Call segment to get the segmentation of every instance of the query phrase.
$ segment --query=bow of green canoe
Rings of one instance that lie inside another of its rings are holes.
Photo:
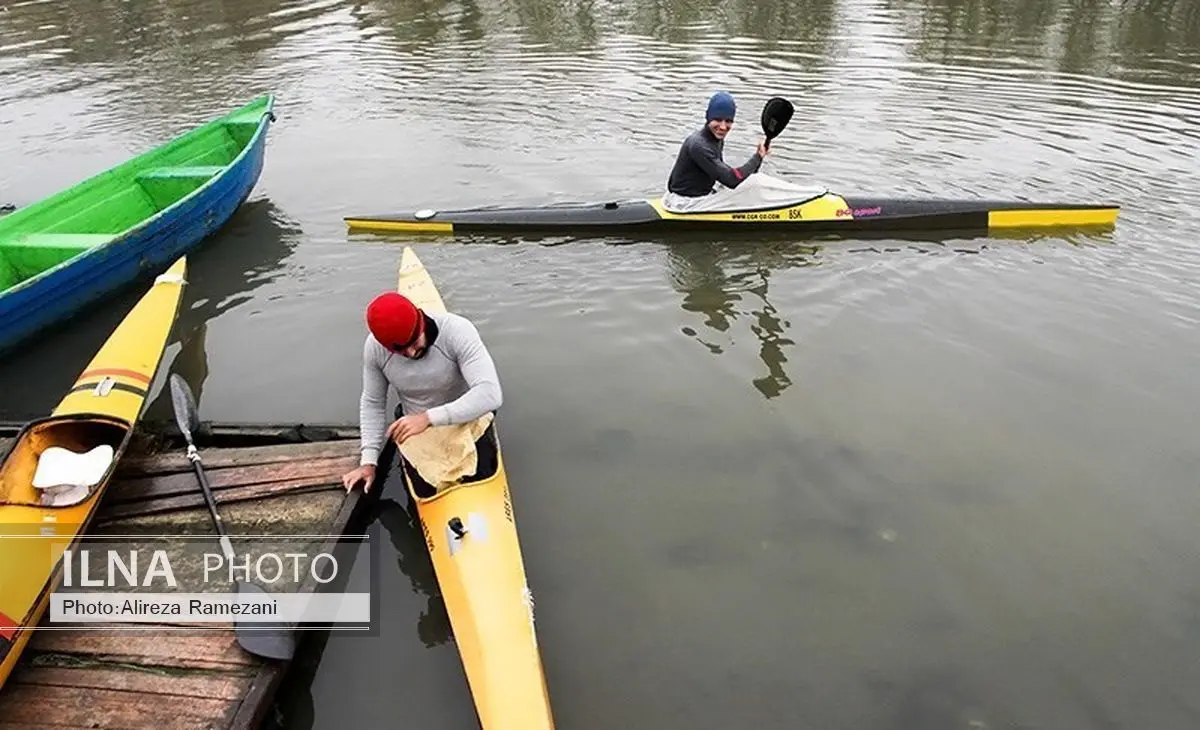
[[[0,218],[0,293],[93,249],[118,240],[199,190],[226,170],[250,144],[273,100],[265,95],[235,111],[211,121],[119,165]]]

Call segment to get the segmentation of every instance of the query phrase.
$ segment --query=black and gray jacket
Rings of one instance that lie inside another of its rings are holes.
[[[668,181],[668,192],[690,197],[704,196],[711,193],[716,181],[729,188],[735,188],[749,175],[758,171],[763,159],[756,151],[740,168],[730,167],[723,159],[723,140],[718,140],[706,126],[689,135],[682,144]]]

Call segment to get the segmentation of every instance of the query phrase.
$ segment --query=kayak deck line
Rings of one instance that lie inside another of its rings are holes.
[[[1079,228],[1115,226],[1120,210],[1119,205],[1001,200],[971,200],[873,197],[827,192],[785,205],[726,211],[680,212],[668,210],[661,197],[589,203],[559,203],[540,206],[484,207],[436,211],[425,209],[410,213],[347,216],[344,220],[350,232],[460,233],[551,232],[570,233],[630,231],[776,231],[850,234],[857,232],[973,231],[980,233],[1001,229],[1068,227]]]
[[[67,630],[21,632],[28,644],[0,694],[0,717],[16,726],[92,726],[98,706],[106,707],[105,722],[133,730],[160,730],[165,727],[257,727],[269,715],[290,664],[269,661],[240,650],[231,624],[214,631],[149,623],[147,631]],[[248,441],[227,425],[218,435],[203,440],[204,461],[226,524],[232,534],[252,534],[267,510],[284,525],[280,532],[299,531],[322,536],[357,534],[371,502],[358,490],[347,496],[340,476],[359,462],[358,434],[337,434],[327,440],[298,443],[283,437],[269,443],[255,426],[249,428],[248,438],[261,444],[253,447],[231,446]],[[133,539],[129,547],[165,548],[174,566],[186,563],[188,550],[174,541],[155,540],[156,535],[189,533],[209,518],[202,494],[195,488],[192,467],[174,433],[158,432],[137,442],[121,461],[93,522],[108,534],[145,533],[148,518],[155,524],[145,543]],[[255,550],[252,541],[234,538],[239,552]],[[56,656],[71,657],[68,664],[33,660]],[[163,702],[164,695],[187,696],[187,703]],[[9,452],[13,439],[0,439],[0,456]],[[0,617],[0,645],[5,644],[6,625]],[[120,706],[113,705],[114,692],[120,692]]]

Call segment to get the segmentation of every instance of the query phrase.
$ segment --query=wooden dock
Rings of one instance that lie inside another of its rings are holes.
[[[33,636],[12,676],[0,691],[0,730],[36,728],[218,729],[259,727],[272,705],[274,695],[291,663],[262,659],[244,651],[236,641],[231,623],[218,631],[163,625],[169,631],[39,631]],[[343,535],[360,512],[361,491],[346,495],[340,476],[358,463],[359,447],[357,429],[335,427],[301,430],[294,427],[206,427],[197,443],[224,522],[236,543],[236,534]],[[89,534],[213,534],[214,528],[194,473],[180,446],[159,453],[131,455],[122,460]],[[268,444],[217,448],[206,444],[235,442]],[[0,455],[8,452],[9,441],[0,437]]]

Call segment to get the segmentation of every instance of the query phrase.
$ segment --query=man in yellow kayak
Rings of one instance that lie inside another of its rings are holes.
[[[386,438],[399,444],[433,426],[470,423],[502,405],[502,392],[495,365],[474,324],[463,316],[447,312],[424,312],[398,292],[386,292],[376,297],[367,307],[366,318],[369,331],[363,347],[363,383],[360,401],[361,465],[343,475],[343,483],[348,492],[361,483],[368,493],[374,483],[377,462]],[[476,442],[479,475],[493,470],[497,459],[490,427]],[[396,389],[400,398],[395,420],[387,426],[386,399],[389,385]]]

